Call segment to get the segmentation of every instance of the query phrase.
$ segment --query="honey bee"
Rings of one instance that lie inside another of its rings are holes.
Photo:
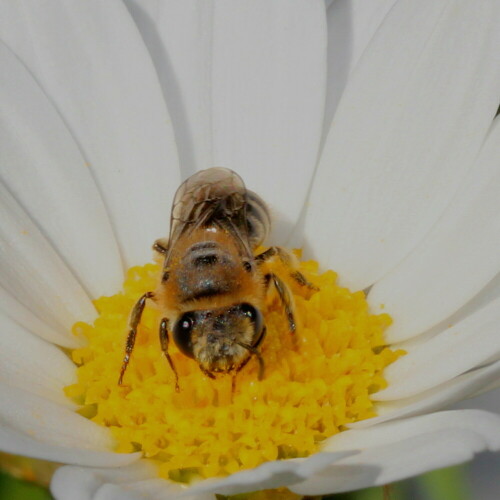
[[[256,248],[263,243],[270,230],[271,221],[268,208],[258,195],[246,189],[242,180],[234,171],[223,168],[212,168],[195,173],[177,189],[172,208],[169,238],[157,240],[152,247],[165,258],[156,291],[144,293],[135,305],[131,313],[123,363],[118,383],[122,385],[124,375],[134,347],[137,330],[147,300],[153,301],[162,314],[159,330],[161,348],[175,376],[177,392],[179,388],[177,372],[168,351],[170,334],[181,353],[196,360],[203,373],[213,379],[216,373],[238,373],[254,355],[259,363],[259,378],[264,377],[264,362],[259,349],[265,337],[266,329],[263,317],[266,295],[271,285],[275,287],[287,317],[290,333],[295,333],[296,327],[293,298],[287,284],[274,272],[264,272],[263,263],[275,258],[282,262],[292,278],[300,285],[315,289],[297,269],[293,256],[281,247],[272,247],[258,255],[253,255]]]

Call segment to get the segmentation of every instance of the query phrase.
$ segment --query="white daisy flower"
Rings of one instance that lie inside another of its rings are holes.
[[[12,2],[0,1],[0,152],[1,184],[0,283],[2,332],[0,336],[0,450],[64,464],[55,474],[50,488],[58,499],[213,499],[215,493],[230,494],[284,486],[303,496],[339,492],[383,484],[471,459],[479,451],[500,449],[500,416],[475,409],[442,411],[451,404],[499,385],[500,259],[500,121],[495,119],[500,90],[500,4],[495,0],[391,0],[331,2],[327,10],[321,0],[187,1],[140,0]],[[79,347],[70,329],[76,321],[94,321],[96,313],[91,300],[120,290],[124,269],[150,261],[150,243],[167,232],[170,202],[182,178],[215,164],[232,168],[273,207],[277,222],[272,242],[301,246],[325,268],[336,269],[341,283],[353,290],[367,290],[373,312],[388,311],[394,319],[386,341],[408,352],[385,371],[388,387],[374,395],[378,416],[355,424],[324,442],[321,452],[301,460],[270,461],[258,467],[186,487],[157,477],[155,468],[136,453],[115,453],[110,432],[75,412],[76,405],[63,395],[63,388],[76,382],[76,367],[61,349]]]

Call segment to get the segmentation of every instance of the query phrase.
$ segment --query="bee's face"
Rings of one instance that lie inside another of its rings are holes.
[[[197,360],[201,367],[208,372],[227,372],[237,368],[245,362],[250,354],[248,347],[256,347],[263,336],[264,324],[262,315],[258,309],[247,303],[234,305],[210,310],[195,310],[187,312],[181,315],[174,325],[173,330],[174,341],[182,352],[186,355]]]

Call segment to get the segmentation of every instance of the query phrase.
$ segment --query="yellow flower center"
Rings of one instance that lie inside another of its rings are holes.
[[[158,462],[161,476],[179,481],[224,475],[255,466],[269,460],[308,456],[319,449],[322,441],[342,430],[346,424],[376,416],[370,394],[386,386],[382,370],[402,354],[385,346],[383,331],[392,322],[389,314],[371,315],[363,291],[352,293],[336,284],[336,275],[332,270],[319,275],[317,262],[309,261],[300,263],[300,269],[320,291],[312,291],[289,280],[288,284],[294,294],[297,331],[293,339],[280,301],[270,292],[265,315],[267,334],[260,348],[265,365],[265,377],[258,381],[259,365],[255,357],[237,374],[233,391],[231,375],[221,375],[214,381],[203,374],[195,361],[185,357],[171,341],[169,351],[179,375],[180,392],[176,392],[174,375],[161,351],[158,334],[159,312],[146,306],[137,335],[137,342],[121,388],[117,383],[123,358],[128,319],[133,305],[142,294],[156,287],[160,269],[159,265],[151,264],[129,269],[122,293],[96,300],[95,305],[100,315],[93,325],[78,323],[74,325],[74,333],[88,338],[87,346],[73,351],[72,356],[78,367],[78,382],[66,388],[66,394],[82,405],[81,413],[97,423],[108,427],[116,439],[116,452],[142,451],[143,455]]]

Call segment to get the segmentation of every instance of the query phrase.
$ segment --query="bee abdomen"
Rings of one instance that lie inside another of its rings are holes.
[[[253,249],[262,244],[268,235],[271,224],[271,220],[269,211],[265,203],[258,195],[251,191],[247,191],[247,203],[246,210],[247,228],[250,245]]]

